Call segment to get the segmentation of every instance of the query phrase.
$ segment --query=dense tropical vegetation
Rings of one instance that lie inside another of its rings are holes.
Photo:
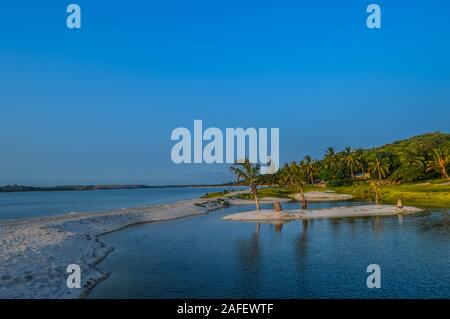
[[[432,133],[414,137],[371,149],[355,149],[348,147],[341,151],[337,151],[332,146],[327,149],[322,159],[314,159],[310,156],[305,156],[302,160],[284,165],[275,175],[252,175],[250,180],[253,197],[258,199],[258,192],[264,192],[257,189],[256,185],[263,185],[270,186],[274,189],[291,189],[287,192],[300,194],[303,209],[306,209],[307,205],[304,195],[306,189],[323,186],[339,191],[344,190],[353,194],[357,193],[359,198],[371,198],[378,202],[387,195],[385,190],[393,190],[395,186],[413,183],[422,183],[426,180],[441,180],[440,184],[445,188],[442,192],[445,199],[443,203],[447,203],[448,191],[450,179],[448,174],[450,167],[450,134],[440,133]],[[233,170],[242,180],[248,181],[245,174],[237,170]],[[251,168],[253,164],[247,163],[247,169]],[[404,197],[401,192],[395,196]],[[255,167],[251,172],[259,172]],[[430,192],[427,197],[432,198]]]

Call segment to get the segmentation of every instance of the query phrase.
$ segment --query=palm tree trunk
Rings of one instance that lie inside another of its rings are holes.
[[[251,187],[251,191],[254,197],[256,206],[256,210],[260,211],[260,204],[257,192],[257,188],[253,186]]]
[[[443,167],[442,168],[442,175],[448,179],[446,180],[450,180],[450,178],[446,170],[445,166]]]
[[[299,191],[301,195],[301,197],[302,207],[301,205],[302,210],[306,210],[307,208],[307,203],[304,193],[303,188],[300,188],[300,191]]]
[[[354,167],[350,166],[351,174],[353,180],[355,180],[354,171],[353,173],[353,168]]]

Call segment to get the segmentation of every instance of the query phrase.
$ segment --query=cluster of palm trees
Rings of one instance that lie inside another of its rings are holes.
[[[273,185],[293,188],[299,193],[302,209],[307,209],[307,203],[304,193],[305,186],[317,184],[321,180],[332,186],[339,186],[345,183],[352,183],[357,179],[371,179],[370,188],[377,202],[380,196],[379,187],[386,179],[405,181],[412,181],[416,179],[428,177],[439,174],[445,179],[450,181],[447,170],[450,164],[450,149],[449,145],[433,148],[431,152],[425,153],[413,147],[408,147],[395,152],[373,150],[353,149],[347,146],[342,152],[336,152],[333,147],[328,148],[322,160],[316,160],[308,155],[298,162],[292,162],[284,165],[275,175],[260,175],[260,165],[250,163],[248,159],[232,166],[231,170],[237,177],[238,181],[243,181],[249,186],[252,196],[255,200],[257,209],[260,209],[257,185]]]
[[[357,149],[355,150],[350,147],[346,147],[342,152],[336,152],[333,147],[328,148],[322,160],[314,160],[309,156],[305,156],[298,164],[308,178],[309,184],[313,184],[318,179],[325,181],[331,184],[338,184],[343,181],[351,182],[357,179],[376,179],[380,182],[387,179],[398,181],[407,181],[409,182],[434,176],[437,172],[445,179],[450,180],[447,170],[450,164],[450,147],[447,145],[434,148],[429,153],[417,147],[407,147],[396,152]],[[283,171],[279,174],[283,175]]]

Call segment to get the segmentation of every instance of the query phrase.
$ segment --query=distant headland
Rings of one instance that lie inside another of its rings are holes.
[[[141,184],[107,185],[75,185],[53,186],[37,186],[15,185],[10,185],[0,186],[0,193],[13,192],[36,192],[67,191],[78,191],[101,190],[106,190],[129,189],[140,189],[163,188],[176,188],[209,187],[219,187],[236,186],[236,183],[230,183],[214,184],[203,184],[181,185],[147,185]]]

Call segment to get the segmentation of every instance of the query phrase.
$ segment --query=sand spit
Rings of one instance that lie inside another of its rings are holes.
[[[413,207],[404,207],[400,209],[392,205],[365,205],[361,206],[337,207],[324,209],[310,210],[292,210],[280,212],[276,212],[273,210],[250,211],[241,213],[234,214],[223,217],[224,220],[237,221],[251,221],[268,222],[285,221],[310,219],[331,218],[357,217],[372,216],[380,216],[417,213],[422,211],[421,209]]]
[[[260,198],[260,204],[272,204],[276,202],[287,202],[292,201],[292,199],[286,198],[264,197],[266,198]],[[251,199],[227,199],[230,205],[255,205],[255,200]]]
[[[99,240],[97,236],[135,224],[169,220],[190,216],[204,214],[219,208],[226,207],[226,202],[215,200],[189,200],[171,204],[122,209],[98,213],[72,213],[58,216],[0,222],[0,298],[79,298],[85,296],[92,288],[96,282],[106,278],[107,274],[95,266],[99,262],[114,248],[107,246]],[[70,264],[77,264],[81,267],[82,273],[81,277],[82,289],[68,289],[66,283],[67,278],[66,267]]]
[[[337,201],[346,201],[351,200],[354,198],[352,195],[346,194],[342,194],[336,193],[332,191],[313,191],[311,192],[306,192],[305,195],[306,200],[312,202],[316,202]],[[297,200],[301,200],[301,198],[300,194],[296,194],[291,196]]]

